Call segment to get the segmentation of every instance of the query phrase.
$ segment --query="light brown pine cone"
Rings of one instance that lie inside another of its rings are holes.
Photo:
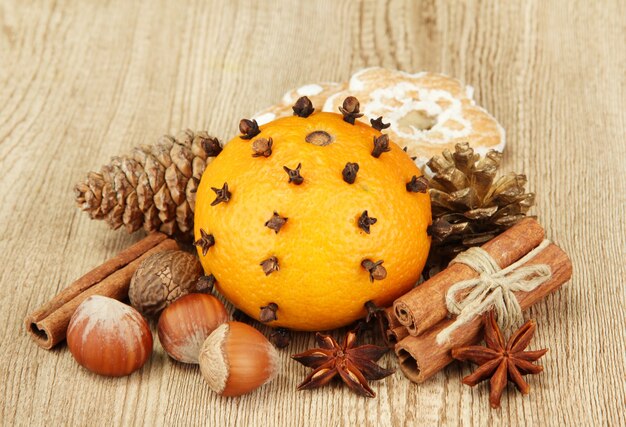
[[[174,137],[167,135],[162,137],[153,145],[145,145],[135,148],[130,156],[113,157],[110,163],[102,167],[100,172],[89,172],[85,180],[75,186],[76,201],[78,206],[89,214],[92,219],[104,219],[114,230],[124,225],[128,232],[133,232],[142,227],[147,231],[159,230],[169,235],[181,235],[188,238],[193,232],[193,215],[195,204],[195,192],[205,167],[222,150],[219,141],[204,131],[196,132],[187,130]]]

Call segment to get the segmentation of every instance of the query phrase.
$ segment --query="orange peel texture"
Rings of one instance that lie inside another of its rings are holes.
[[[281,118],[262,126],[259,134],[250,139],[235,137],[206,169],[197,190],[194,229],[196,239],[202,238],[200,229],[214,237],[214,244],[205,252],[198,246],[198,254],[206,273],[215,275],[218,290],[237,307],[253,318],[259,319],[262,307],[277,304],[276,319],[269,322],[270,326],[310,331],[331,329],[347,325],[367,314],[363,304],[370,300],[380,306],[387,306],[415,285],[425,264],[430,245],[427,228],[431,221],[430,199],[427,192],[408,192],[406,184],[422,174],[407,154],[393,142],[378,158],[372,156],[374,141],[382,133],[359,121],[353,125],[345,122],[340,114],[316,112],[306,118],[297,116]],[[382,261],[387,275],[383,278],[377,270],[375,280],[362,264],[363,260]],[[348,163],[358,163],[358,171],[352,184],[345,181],[342,172]],[[229,200],[212,205],[217,196],[212,188],[221,189],[228,183]],[[299,164],[302,182],[290,181],[286,168],[296,170]],[[358,223],[365,210],[368,216],[369,233]],[[262,262],[275,259],[278,265],[268,270]],[[270,151],[266,142],[256,143],[261,138],[272,141]]]

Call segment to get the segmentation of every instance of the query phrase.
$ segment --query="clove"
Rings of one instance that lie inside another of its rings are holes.
[[[276,313],[278,309],[278,304],[271,302],[266,306],[260,307],[260,311],[259,320],[263,323],[267,323],[272,321],[279,320]]]
[[[270,334],[270,340],[277,348],[281,349],[286,347],[290,344],[291,340],[289,330],[285,328],[278,328]]]
[[[370,225],[376,224],[377,220],[378,219],[371,217],[368,216],[368,212],[366,209],[361,215],[358,220],[358,224],[359,228],[360,228],[368,234],[370,233]]]
[[[271,137],[267,139],[265,138],[259,138],[252,142],[252,148],[253,152],[252,157],[269,157],[272,153],[272,149],[273,141]]]
[[[421,193],[426,193],[429,187],[428,179],[423,176],[418,177],[414,175],[411,179],[406,185],[406,190],[410,192]]]
[[[298,117],[306,118],[312,114],[314,110],[313,105],[309,98],[307,96],[303,96],[298,99],[292,108],[295,116],[300,116]]]
[[[374,262],[368,259],[362,260],[361,266],[369,272],[370,282],[372,282],[375,280],[383,280],[387,275],[386,269],[382,265],[384,261],[380,260],[376,262]]]
[[[383,134],[373,138],[374,147],[371,153],[372,157],[379,158],[382,153],[387,152],[391,150],[389,146],[389,138],[387,134]]]
[[[211,187],[212,189],[216,194],[216,198],[211,204],[211,206],[214,206],[222,202],[227,203],[230,199],[232,195],[230,191],[228,189],[228,185],[225,181],[222,188]]]
[[[359,165],[356,163],[347,162],[342,172],[343,179],[346,183],[351,184],[355,182],[358,170],[359,170]]]
[[[201,235],[200,239],[196,240],[193,245],[200,247],[202,250],[203,257],[207,254],[209,249],[215,244],[215,240],[213,235],[208,233],[203,229],[201,227],[200,231]]]
[[[342,106],[339,109],[343,116],[343,120],[350,124],[354,124],[356,119],[361,117],[364,115],[360,111],[360,104],[357,98],[353,96],[348,96],[344,101]]]
[[[288,218],[284,217],[281,217],[275,210],[272,217],[269,220],[265,222],[265,226],[275,231],[276,235],[279,232],[283,225],[287,222]]]
[[[378,327],[378,331],[383,341],[387,347],[392,347],[387,334],[387,330],[389,326],[388,321],[385,315],[385,309],[376,305],[373,301],[369,300],[364,305],[365,309],[367,310],[367,314],[364,321],[365,325],[364,329],[376,330]]]
[[[287,173],[289,177],[289,183],[294,183],[295,185],[299,185],[303,183],[304,179],[300,174],[301,164],[300,162],[295,169],[291,169],[286,166],[283,166],[283,168]]]
[[[427,234],[432,237],[434,241],[439,242],[443,241],[452,234],[456,234],[464,232],[468,228],[469,224],[468,222],[452,223],[443,218],[439,218],[434,220],[432,224],[427,227]]]
[[[199,292],[210,292],[214,288],[216,281],[216,277],[212,274],[208,274],[210,275],[206,275],[199,277],[196,283],[196,291]]]
[[[240,137],[247,140],[251,139],[260,133],[260,130],[257,121],[255,120],[242,119],[239,124],[239,129],[241,134]]]
[[[390,127],[390,123],[384,123],[383,121],[383,117],[381,116],[376,119],[370,119],[371,126],[375,129],[379,131],[381,131]]]
[[[266,276],[270,275],[271,273],[279,270],[280,268],[278,263],[278,259],[274,256],[271,256],[271,257],[261,262],[260,264]]]
[[[214,157],[220,154],[223,149],[218,139],[213,137],[206,138],[201,138],[201,145],[203,149],[208,157]]]
[[[369,300],[364,305],[367,311],[367,314],[365,320],[368,324],[380,315],[385,312],[384,308],[377,306],[373,301]]]

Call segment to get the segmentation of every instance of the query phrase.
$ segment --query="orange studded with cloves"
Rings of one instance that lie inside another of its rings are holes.
[[[196,194],[195,229],[199,256],[206,273],[215,276],[217,289],[238,308],[250,316],[274,326],[302,330],[325,330],[344,326],[366,315],[365,304],[370,300],[378,306],[388,306],[396,298],[411,289],[418,280],[429,251],[430,241],[427,230],[431,220],[430,200],[419,169],[402,149],[391,141],[377,123],[372,127],[352,119],[359,114],[358,100],[347,99],[341,114],[314,112],[309,100],[302,99],[294,107],[294,116],[278,119],[261,127],[251,120],[241,120],[239,135],[227,143],[217,158],[206,167]]]

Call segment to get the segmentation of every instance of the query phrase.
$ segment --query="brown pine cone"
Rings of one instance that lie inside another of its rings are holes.
[[[482,158],[466,143],[456,144],[454,153],[446,150],[439,156],[433,157],[427,164],[434,174],[429,182],[433,219],[431,231],[433,237],[431,251],[429,255],[428,266],[435,269],[434,273],[445,267],[457,254],[471,247],[480,245],[490,240],[526,217],[529,209],[535,204],[535,193],[526,193],[526,175],[509,173],[496,177],[501,162],[502,154],[492,149]]]
[[[158,230],[167,234],[188,237],[193,233],[193,215],[195,204],[195,192],[206,165],[221,152],[221,146],[218,140],[208,135],[205,131],[197,132],[187,130],[174,137],[167,135],[161,137],[155,145],[135,147],[130,156],[113,157],[110,163],[102,167],[100,172],[89,172],[85,180],[75,186],[76,201],[78,206],[89,214],[92,219],[104,219],[114,230],[124,225],[128,232],[133,232],[142,227],[147,231]]]

